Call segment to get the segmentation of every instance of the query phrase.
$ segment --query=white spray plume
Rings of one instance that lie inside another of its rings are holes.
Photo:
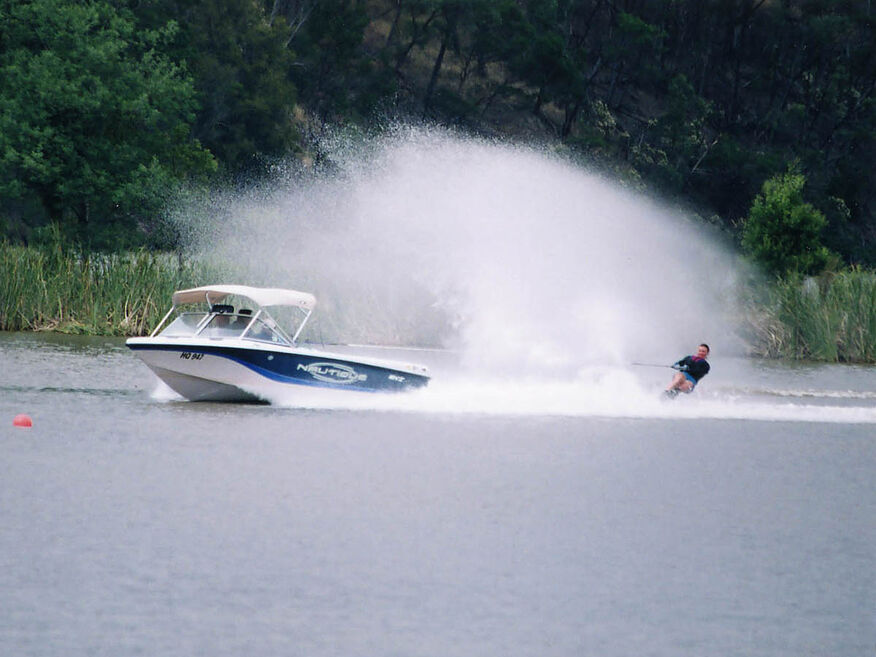
[[[546,151],[459,136],[437,129],[399,128],[387,136],[323,144],[334,167],[330,173],[279,173],[268,189],[216,198],[209,208],[187,208],[177,213],[193,252],[234,264],[246,282],[314,291],[320,302],[311,339],[441,346],[460,349],[468,366],[500,377],[510,372],[569,377],[583,366],[628,364],[632,360],[673,361],[705,340],[718,353],[738,352],[741,346],[734,333],[732,302],[736,279],[734,258],[689,220]]]

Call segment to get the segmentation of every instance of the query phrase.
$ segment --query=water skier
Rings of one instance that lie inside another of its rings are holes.
[[[664,392],[664,395],[671,398],[676,396],[679,392],[692,393],[697,383],[711,370],[707,360],[710,350],[708,344],[702,343],[698,347],[695,355],[688,355],[670,366],[678,371]]]

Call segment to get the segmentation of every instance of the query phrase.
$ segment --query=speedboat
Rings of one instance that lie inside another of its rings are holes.
[[[428,369],[420,365],[330,352],[299,343],[299,338],[316,304],[316,298],[309,293],[277,288],[263,288],[240,285],[211,285],[178,291],[172,294],[172,307],[149,336],[130,338],[125,343],[160,379],[181,396],[192,401],[269,401],[278,397],[287,398],[290,391],[303,394],[318,391],[398,392],[426,386],[430,379]],[[291,330],[285,330],[269,312],[267,308],[290,316]]]

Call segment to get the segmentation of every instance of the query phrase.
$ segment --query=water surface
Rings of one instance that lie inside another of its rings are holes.
[[[715,361],[707,384],[682,406],[648,403],[666,376],[662,371],[586,372],[541,394],[536,381],[465,381],[439,362],[432,396],[378,400],[371,407],[297,408],[292,398],[270,406],[195,404],[173,400],[118,340],[0,334],[0,442],[0,655],[490,655],[871,655],[876,644],[876,490],[876,370]],[[629,380],[636,377],[613,406],[602,392]],[[33,429],[12,428],[12,417],[24,411],[34,418]]]

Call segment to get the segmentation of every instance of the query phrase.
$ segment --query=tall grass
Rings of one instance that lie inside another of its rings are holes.
[[[0,242],[0,330],[41,330],[98,335],[144,335],[156,325],[166,311],[173,291],[225,278],[219,269],[200,263],[183,263],[174,255],[139,251],[115,255],[88,254],[64,248],[60,241],[42,248],[14,246]],[[856,268],[815,278],[790,277],[769,283],[750,283],[746,289],[743,321],[755,356],[840,362],[876,363],[876,272]]]
[[[816,278],[790,277],[749,289],[746,321],[755,353],[761,356],[839,362],[876,363],[876,272],[853,268],[839,273],[826,274]]]
[[[0,330],[51,330],[60,332],[99,335],[141,335],[146,333],[158,322],[169,306],[173,290],[200,284],[199,266],[181,264],[174,255],[138,251],[120,255],[87,254],[65,249],[59,242],[42,248],[23,247],[0,243]]]

